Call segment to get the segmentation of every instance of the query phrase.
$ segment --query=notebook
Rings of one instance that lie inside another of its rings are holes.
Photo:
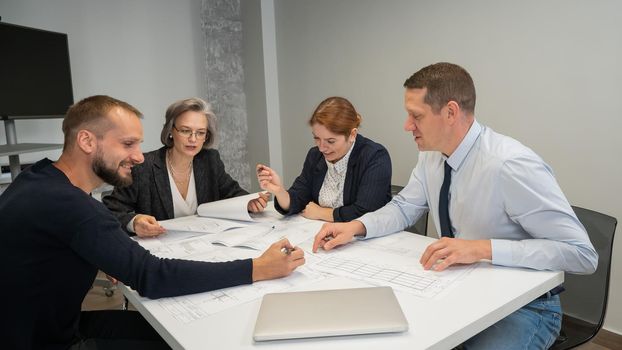
[[[364,288],[278,293],[266,294],[263,298],[256,322],[253,337],[255,341],[348,335],[378,333],[401,332],[408,330],[408,323],[391,287],[371,287]]]

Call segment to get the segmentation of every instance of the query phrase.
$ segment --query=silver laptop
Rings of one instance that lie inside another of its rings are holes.
[[[263,298],[255,326],[253,338],[257,341],[361,334],[401,332],[408,330],[408,323],[391,287],[372,287],[364,288],[279,293],[266,294]]]

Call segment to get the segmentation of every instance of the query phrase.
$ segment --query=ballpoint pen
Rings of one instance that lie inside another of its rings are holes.
[[[291,248],[283,247],[281,248],[281,252],[287,255],[290,255],[291,253],[295,248]],[[280,239],[285,239],[288,237],[284,236],[281,236]],[[276,229],[276,226],[272,226],[273,229]]]
[[[283,247],[281,248],[281,252],[282,252],[287,255],[290,255],[293,250],[295,250],[295,248],[291,248]]]

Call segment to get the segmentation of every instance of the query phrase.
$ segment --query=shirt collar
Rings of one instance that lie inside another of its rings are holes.
[[[347,169],[349,158],[356,142],[356,138],[350,148],[344,157],[338,161],[334,163],[328,162],[330,161],[325,160],[328,168],[334,170],[336,173],[341,174]]]
[[[472,148],[479,136],[482,130],[482,126],[475,119],[469,130],[462,141],[456,149],[448,159],[447,157],[447,162],[453,170],[457,170],[460,166]]]

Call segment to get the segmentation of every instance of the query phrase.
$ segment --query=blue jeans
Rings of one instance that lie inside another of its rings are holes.
[[[488,349],[492,350],[547,349],[552,346],[560,332],[562,315],[559,295],[546,298],[538,298],[463,343],[462,348],[466,350],[481,350]]]

